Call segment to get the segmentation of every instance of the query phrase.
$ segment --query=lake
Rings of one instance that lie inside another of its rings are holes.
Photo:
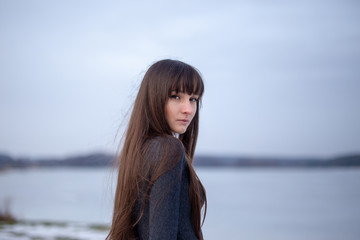
[[[360,168],[198,168],[197,172],[207,191],[208,203],[208,212],[203,228],[204,237],[208,240],[224,239],[269,240],[317,240],[321,239],[332,240],[360,240]],[[102,225],[110,225],[115,174],[109,168],[33,168],[31,169],[0,171],[0,207],[6,198],[11,200],[11,211],[18,219],[27,220],[14,226],[0,227],[0,239],[31,239],[36,237],[44,239],[55,239],[60,236],[66,239],[104,239],[107,231]]]

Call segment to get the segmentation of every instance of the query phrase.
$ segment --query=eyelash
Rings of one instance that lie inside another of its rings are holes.
[[[179,96],[177,95],[171,95],[170,98],[177,99],[179,99]]]
[[[177,99],[181,98],[177,95],[171,95],[170,98]],[[190,101],[193,102],[198,102],[198,98],[190,98]]]

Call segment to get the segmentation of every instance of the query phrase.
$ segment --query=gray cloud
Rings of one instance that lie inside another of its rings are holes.
[[[37,1],[1,1],[0,6],[0,107],[2,116],[0,120],[0,150],[16,155],[63,155],[94,150],[112,150],[116,148],[115,134],[136,93],[136,89],[146,68],[154,61],[163,58],[175,58],[188,62],[198,68],[204,75],[206,88],[201,115],[201,129],[197,152],[219,154],[278,155],[313,155],[326,156],[348,152],[360,151],[360,113],[358,109],[360,84],[360,71],[357,65],[360,61],[359,3],[352,1],[305,1],[293,3],[279,1],[271,4],[265,1],[227,1],[221,4],[213,2],[184,2],[177,7],[167,1],[145,2],[141,4],[106,1],[102,3],[83,1],[63,1],[59,2]]]

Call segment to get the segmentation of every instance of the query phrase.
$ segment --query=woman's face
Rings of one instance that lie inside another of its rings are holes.
[[[190,95],[186,93],[178,92],[173,91],[165,106],[165,114],[166,120],[172,132],[181,134],[185,133],[195,114],[197,110],[197,103],[199,96],[195,94]]]

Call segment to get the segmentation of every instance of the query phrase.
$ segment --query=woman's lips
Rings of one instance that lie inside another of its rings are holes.
[[[185,119],[178,119],[177,121],[183,124],[188,124],[189,122],[189,120]]]

